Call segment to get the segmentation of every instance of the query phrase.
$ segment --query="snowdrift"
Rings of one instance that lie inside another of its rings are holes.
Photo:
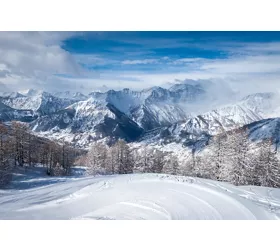
[[[118,220],[122,219],[175,220],[238,220],[267,220],[279,218],[280,200],[280,189],[257,187],[236,187],[230,184],[196,178],[155,174],[132,174],[130,175],[119,175],[96,177],[57,178],[53,177],[22,179],[12,189],[0,191],[0,219],[95,219],[109,219]]]

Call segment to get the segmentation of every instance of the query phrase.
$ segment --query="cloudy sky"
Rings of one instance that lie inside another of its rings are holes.
[[[250,92],[276,90],[280,84],[280,32],[0,32],[0,91],[18,90],[32,88],[51,90],[71,90],[87,92],[102,88],[102,86],[118,89],[127,87],[135,89],[139,89],[156,85],[163,85],[188,79],[212,79],[212,81],[221,81],[229,84],[238,90]]]

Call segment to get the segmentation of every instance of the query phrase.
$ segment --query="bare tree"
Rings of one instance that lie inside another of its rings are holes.
[[[133,173],[133,168],[134,164],[132,151],[129,147],[127,143],[123,140],[119,140],[113,147],[117,148],[116,149],[117,155],[117,165],[118,173],[121,174],[126,174]]]
[[[156,149],[156,151],[155,149],[151,158],[151,172],[154,173],[162,173],[163,168],[165,164],[165,156],[164,152],[161,151]]]
[[[256,185],[272,187],[280,187],[280,164],[275,152],[272,147],[273,147],[273,144],[271,140],[267,140],[261,143],[257,159],[255,162],[255,167],[253,170],[252,175],[254,180],[254,184]]]
[[[164,173],[168,174],[177,175],[179,172],[179,168],[178,157],[172,154],[171,154],[167,156],[167,159],[164,164],[163,171]]]
[[[87,158],[88,174],[92,175],[99,174],[104,174],[106,173],[107,165],[107,147],[101,143],[99,142],[98,142],[94,144],[88,153]]]
[[[117,166],[118,155],[116,147],[111,147],[108,149],[107,158],[107,163],[106,165],[107,173],[114,174],[115,174],[117,170],[116,166]]]
[[[225,160],[226,163],[224,168],[222,169],[222,173],[224,177],[223,179],[232,183],[236,185],[243,185],[247,184],[247,176],[248,176],[247,172],[249,171],[251,162],[249,151],[249,143],[248,136],[246,130],[240,130],[235,132],[228,136],[227,141],[227,148],[226,153],[227,156]]]
[[[9,139],[8,130],[6,126],[2,124],[0,124],[0,187],[2,187],[9,183],[12,177],[12,170],[13,168],[10,156],[10,150]]]
[[[18,122],[13,121],[12,124],[12,131],[13,135],[12,140],[13,143],[14,157],[15,166],[18,166],[23,167],[25,163],[26,143],[26,139],[28,131],[27,127],[25,124]]]

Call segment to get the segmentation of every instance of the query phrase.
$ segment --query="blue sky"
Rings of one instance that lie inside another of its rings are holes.
[[[30,87],[37,86],[48,89],[64,89],[70,86],[74,89],[88,91],[97,89],[104,85],[110,88],[133,88],[137,89],[157,85],[162,85],[176,81],[182,81],[186,79],[216,79],[233,82],[237,87],[245,85],[249,87],[251,82],[258,86],[270,85],[274,86],[280,79],[280,32],[173,32],[0,32],[0,83],[7,88]]]
[[[185,71],[192,66],[197,64],[198,59],[224,59],[231,58],[234,53],[246,53],[244,46],[257,43],[262,44],[271,43],[280,41],[280,32],[86,32],[70,38],[63,41],[62,48],[81,59],[79,62],[85,69],[105,71],[110,70],[116,71],[137,70],[145,72],[164,71]],[[188,67],[182,68],[182,62],[186,62]]]

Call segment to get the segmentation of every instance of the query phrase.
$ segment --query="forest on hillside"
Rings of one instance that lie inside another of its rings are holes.
[[[59,143],[33,135],[26,125],[20,122],[12,122],[10,126],[4,124],[0,124],[0,187],[3,187],[9,183],[13,174],[17,168],[30,168],[38,164],[45,166],[47,175],[53,176],[58,175],[69,175],[71,167],[72,167],[76,158],[82,152],[75,149],[66,143]]]
[[[207,147],[206,152],[198,153],[193,150],[188,159],[180,160],[174,152],[164,152],[158,149],[144,145],[138,148],[133,148],[129,144],[122,140],[117,141],[113,146],[109,147],[101,143],[96,143],[86,155],[79,156],[78,163],[88,167],[88,174],[92,175],[101,174],[117,174],[140,173],[159,173],[198,177],[229,182],[235,185],[252,185],[272,187],[280,187],[280,162],[278,158],[277,150],[270,139],[254,144],[249,141],[246,131],[242,130],[229,133],[222,133],[212,138]]]
[[[173,152],[168,152],[146,145],[136,148],[123,140],[118,140],[113,144],[109,146],[103,143],[99,142],[94,143],[90,150],[86,151],[73,148],[70,144],[63,142],[57,142],[53,141],[33,135],[25,124],[18,122],[12,122],[10,127],[0,123],[0,186],[3,187],[11,181],[13,174],[17,168],[31,168],[37,164],[40,164],[45,167],[47,176],[60,176],[71,175],[71,167],[75,165],[86,166],[88,175],[102,175],[119,174],[142,173],[160,173],[176,175],[191,176],[229,182],[235,185],[254,185],[272,187],[280,187],[280,163],[277,152],[272,141],[269,139],[258,143],[252,144],[249,140],[245,130],[235,131],[228,133],[225,132],[211,138],[209,144],[203,152],[198,152],[192,151],[187,159],[179,159],[177,155]]]

